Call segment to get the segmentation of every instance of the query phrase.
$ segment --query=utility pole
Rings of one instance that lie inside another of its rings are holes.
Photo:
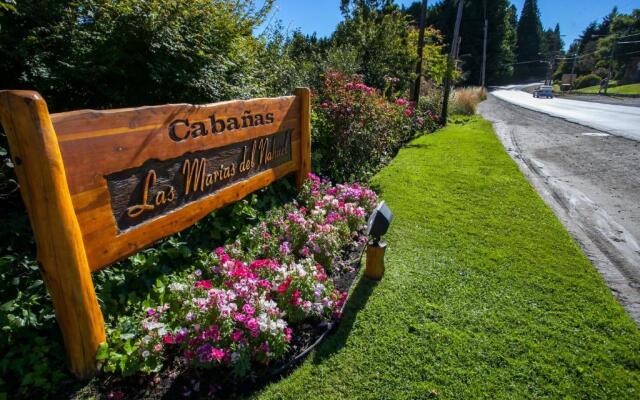
[[[486,0],[484,0],[483,4],[484,8],[484,29],[483,52],[482,70],[481,75],[481,87],[486,87],[485,81],[486,77],[486,65],[487,53],[488,29],[487,8],[487,4]]]
[[[610,56],[609,68],[607,81],[605,83],[604,90],[604,94],[607,95],[608,88],[610,81],[612,77],[613,70],[613,66],[615,51],[616,46],[618,38],[615,35],[614,38],[611,51]]]
[[[418,60],[416,68],[416,72],[417,76],[414,87],[413,100],[416,104],[416,106],[419,101],[421,88],[421,83],[423,67],[423,57],[425,37],[426,12],[427,10],[428,0],[423,0],[420,11],[419,26],[418,56]]]
[[[463,12],[464,0],[458,0],[458,6],[453,38],[452,37],[450,53],[447,62],[447,69],[444,82],[443,104],[441,118],[443,125],[447,125],[448,109],[448,105],[450,93],[450,80],[455,56],[458,52],[458,41],[461,21]]]

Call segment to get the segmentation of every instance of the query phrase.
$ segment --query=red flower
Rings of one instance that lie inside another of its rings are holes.
[[[287,293],[286,292],[292,281],[292,277],[288,277],[287,280],[278,286],[277,291],[281,294]]]
[[[210,281],[208,280],[202,280],[195,283],[194,288],[199,289],[197,288],[210,289],[212,288],[212,285]]]
[[[300,297],[301,295],[300,291],[296,289],[292,294],[291,303],[294,305],[299,305],[301,301]]]
[[[162,339],[163,343],[168,344],[174,344],[174,339],[172,335],[170,334],[166,334]]]

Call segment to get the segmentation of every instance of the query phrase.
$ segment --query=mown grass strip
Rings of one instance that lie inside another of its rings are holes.
[[[476,116],[467,123],[452,124],[442,131],[413,140],[373,181],[397,216],[388,235],[387,270],[385,278],[377,284],[362,278],[356,287],[340,328],[296,371],[256,395],[261,398],[319,399],[348,398],[382,399],[419,398],[640,398],[640,331],[615,301],[598,273],[524,177],[496,139],[489,123]]]
[[[609,87],[607,93],[610,94],[638,95],[640,95],[640,83],[636,84],[632,84],[617,86]],[[600,89],[599,85],[584,88],[576,90],[576,92],[588,94],[598,94]]]

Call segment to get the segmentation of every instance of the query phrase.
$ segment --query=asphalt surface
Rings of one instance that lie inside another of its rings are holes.
[[[492,92],[494,96],[519,106],[577,123],[620,136],[626,137],[631,139],[640,140],[640,107],[634,107],[565,99],[556,97],[552,99],[535,98],[530,94],[520,90],[497,90]]]
[[[602,95],[573,94],[572,94],[560,94],[558,97],[562,99],[582,101],[593,102],[615,105],[619,105],[636,107],[640,107],[640,97],[621,97],[613,95],[606,96]]]
[[[495,130],[508,152],[517,163],[527,178],[553,210],[599,271],[618,300],[640,326],[640,142],[593,129],[508,103],[490,95],[487,101],[480,104],[479,113],[494,123]]]

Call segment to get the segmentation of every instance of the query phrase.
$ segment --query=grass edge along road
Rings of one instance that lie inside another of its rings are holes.
[[[361,398],[365,399],[466,398],[640,398],[640,331],[613,298],[600,276],[548,207],[529,184],[494,135],[490,123],[475,116],[467,122],[457,121],[442,131],[415,139],[372,181],[396,215],[387,238],[387,276],[377,284],[362,278],[357,284],[340,327],[293,374],[265,388],[258,398],[318,399]]]
[[[617,94],[628,95],[640,95],[640,82],[635,84],[631,84],[618,86],[612,86],[608,88],[608,94],[613,95]],[[598,85],[575,90],[575,92],[585,94],[598,94],[601,86]]]

